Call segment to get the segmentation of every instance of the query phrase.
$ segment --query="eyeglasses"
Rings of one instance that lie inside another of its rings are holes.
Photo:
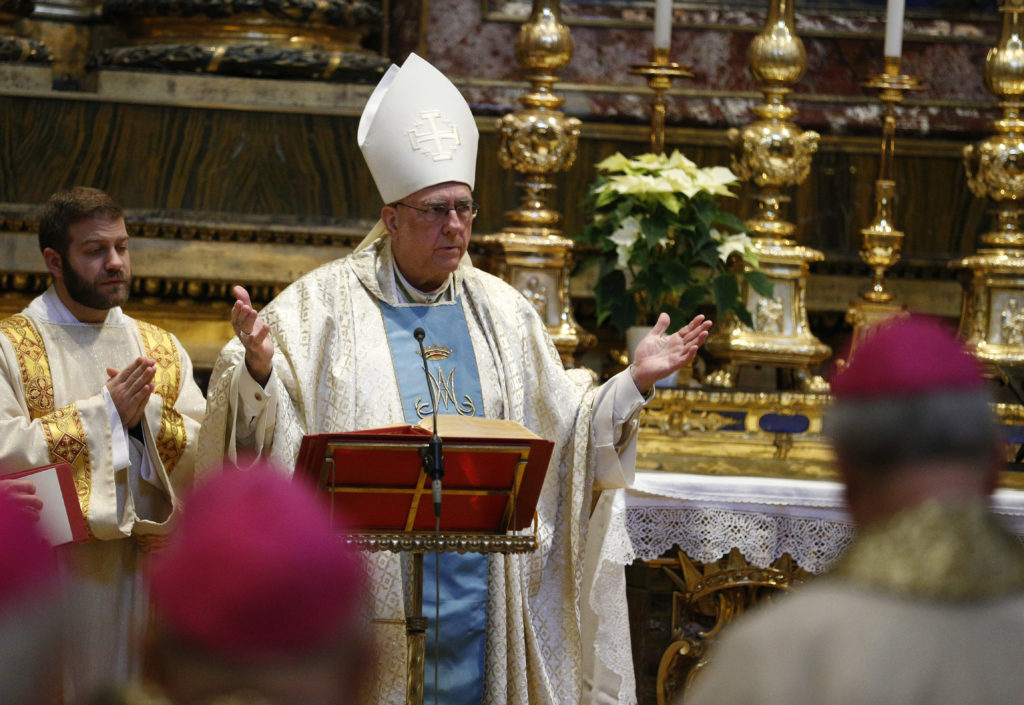
[[[445,204],[432,205],[426,208],[417,207],[401,202],[395,202],[395,206],[403,206],[422,213],[421,217],[427,224],[437,224],[447,220],[450,211],[454,211],[458,219],[464,223],[470,222],[478,215],[480,207],[476,202],[462,203],[452,206]]]

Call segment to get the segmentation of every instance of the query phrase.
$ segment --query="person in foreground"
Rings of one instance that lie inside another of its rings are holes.
[[[422,327],[439,412],[514,420],[555,444],[538,507],[537,551],[529,555],[489,556],[446,554],[442,557],[440,699],[444,704],[502,702],[512,705],[553,705],[580,701],[582,650],[578,612],[579,582],[592,488],[625,487],[632,479],[637,415],[655,381],[691,361],[711,325],[700,316],[670,336],[666,314],[642,344],[631,367],[596,390],[586,370],[566,371],[539,316],[527,299],[505,282],[474,268],[466,255],[477,206],[472,200],[478,135],[473,115],[458,90],[429,63],[412,54],[401,68],[392,66],[369,99],[358,128],[358,141],[384,202],[380,222],[355,253],[303,276],[259,313],[240,287],[231,320],[238,337],[225,346],[212,374],[200,452],[210,463],[244,450],[267,454],[286,466],[293,466],[303,435],[417,422],[433,411],[414,330]],[[381,628],[382,668],[376,675],[376,703],[403,703],[406,680],[403,593],[399,556],[379,552],[371,557],[375,616],[397,624]],[[433,662],[427,664],[427,695],[433,697]],[[424,614],[433,615],[433,590],[426,590]],[[434,585],[431,560],[423,584]],[[428,634],[428,660],[433,658],[433,633]]]
[[[847,366],[834,377],[832,390],[835,400],[825,419],[825,429],[832,439],[849,509],[860,533],[833,571],[732,625],[715,646],[705,670],[697,674],[691,692],[681,698],[686,705],[734,705],[771,702],[824,705],[951,705],[1020,703],[1024,687],[1024,669],[1020,668],[1024,637],[1024,547],[987,509],[1003,460],[986,384],[976,361],[940,322],[917,315],[883,325],[857,346]]]
[[[57,552],[73,584],[67,590],[79,599],[74,632],[65,643],[64,699],[68,702],[83,701],[95,687],[132,681],[141,675],[141,638],[149,610],[137,567],[140,545],[166,533],[179,504],[178,493],[191,482],[198,429],[206,404],[193,378],[191,360],[174,336],[158,327],[126,316],[120,308],[128,298],[131,280],[129,241],[120,206],[99,189],[77,187],[54,194],[44,207],[39,226],[39,247],[54,284],[18,314],[0,321],[0,465],[9,473],[63,461],[70,464],[90,540],[58,547]],[[34,492],[22,491],[23,500],[32,504]],[[36,497],[35,510],[46,511]]]
[[[92,705],[297,705],[349,705],[355,702],[373,657],[365,609],[365,574],[359,554],[343,542],[325,504],[304,481],[293,481],[269,463],[260,462],[243,475],[231,468],[199,485],[186,501],[186,508],[167,548],[154,556],[148,570],[155,620],[148,644],[146,687],[108,695]]]
[[[52,549],[41,531],[34,512],[26,504],[24,494],[0,481],[0,705],[41,705],[54,702],[59,693],[58,683],[59,675],[52,656],[60,647],[67,604],[59,588],[57,563]]]

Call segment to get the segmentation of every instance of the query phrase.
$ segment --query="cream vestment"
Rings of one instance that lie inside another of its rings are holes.
[[[962,506],[931,503],[900,513],[884,525],[873,526],[852,545],[833,572],[745,616],[722,632],[705,669],[697,674],[690,693],[681,698],[684,705],[750,705],[768,703],[795,705],[1006,705],[1022,702],[1024,681],[1024,547],[978,502]]]
[[[586,370],[566,371],[539,316],[523,296],[499,279],[477,270],[465,258],[448,283],[465,313],[477,365],[486,417],[513,419],[556,444],[539,503],[538,551],[520,556],[493,556],[490,560],[484,703],[563,705],[579,702],[583,660],[580,621],[583,556],[592,489],[625,486],[631,482],[635,457],[636,416],[644,401],[627,372],[596,389]],[[304,434],[359,429],[406,422],[378,301],[403,304],[387,237],[369,248],[323,266],[296,281],[260,313],[272,330],[275,348],[274,371],[263,392],[245,370],[244,349],[236,338],[227,344],[215,366],[208,395],[208,414],[200,442],[201,464],[212,463],[224,453],[254,449],[291,468]],[[405,702],[406,662],[404,626],[383,626],[375,702],[399,704]],[[404,619],[399,556],[389,553],[371,554],[376,618]],[[634,698],[631,672],[626,684],[612,684],[614,700],[621,686]],[[625,592],[606,599],[625,601]],[[615,637],[628,641],[628,631]]]
[[[110,310],[103,324],[84,324],[75,319],[52,288],[32,301],[23,313],[0,321],[0,464],[9,472],[65,461],[70,464],[91,539],[82,543],[65,545],[57,549],[70,581],[70,594],[74,599],[74,629],[65,659],[65,700],[79,702],[97,687],[119,686],[141,675],[141,638],[148,619],[148,602],[138,568],[139,545],[164,535],[180,505],[179,493],[192,482],[198,429],[206,403],[193,379],[191,361],[177,340],[163,329],[125,316],[118,307]],[[122,369],[143,354],[157,360],[157,370],[141,429],[144,442],[128,436],[106,391],[107,367]]]

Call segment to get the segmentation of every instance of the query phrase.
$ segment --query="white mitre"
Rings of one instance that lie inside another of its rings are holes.
[[[400,68],[392,64],[376,87],[363,111],[357,133],[357,141],[385,204],[393,203],[423,188],[451,181],[465,183],[472,189],[474,185],[478,139],[478,130],[469,106],[457,88],[441,72],[416,54],[411,54]]]

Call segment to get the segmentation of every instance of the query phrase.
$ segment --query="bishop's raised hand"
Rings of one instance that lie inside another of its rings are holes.
[[[245,363],[252,378],[262,386],[266,384],[272,370],[272,361],[274,349],[269,327],[253,307],[248,293],[242,286],[236,286],[231,290],[236,299],[231,312],[231,321],[234,332],[245,348]]]

